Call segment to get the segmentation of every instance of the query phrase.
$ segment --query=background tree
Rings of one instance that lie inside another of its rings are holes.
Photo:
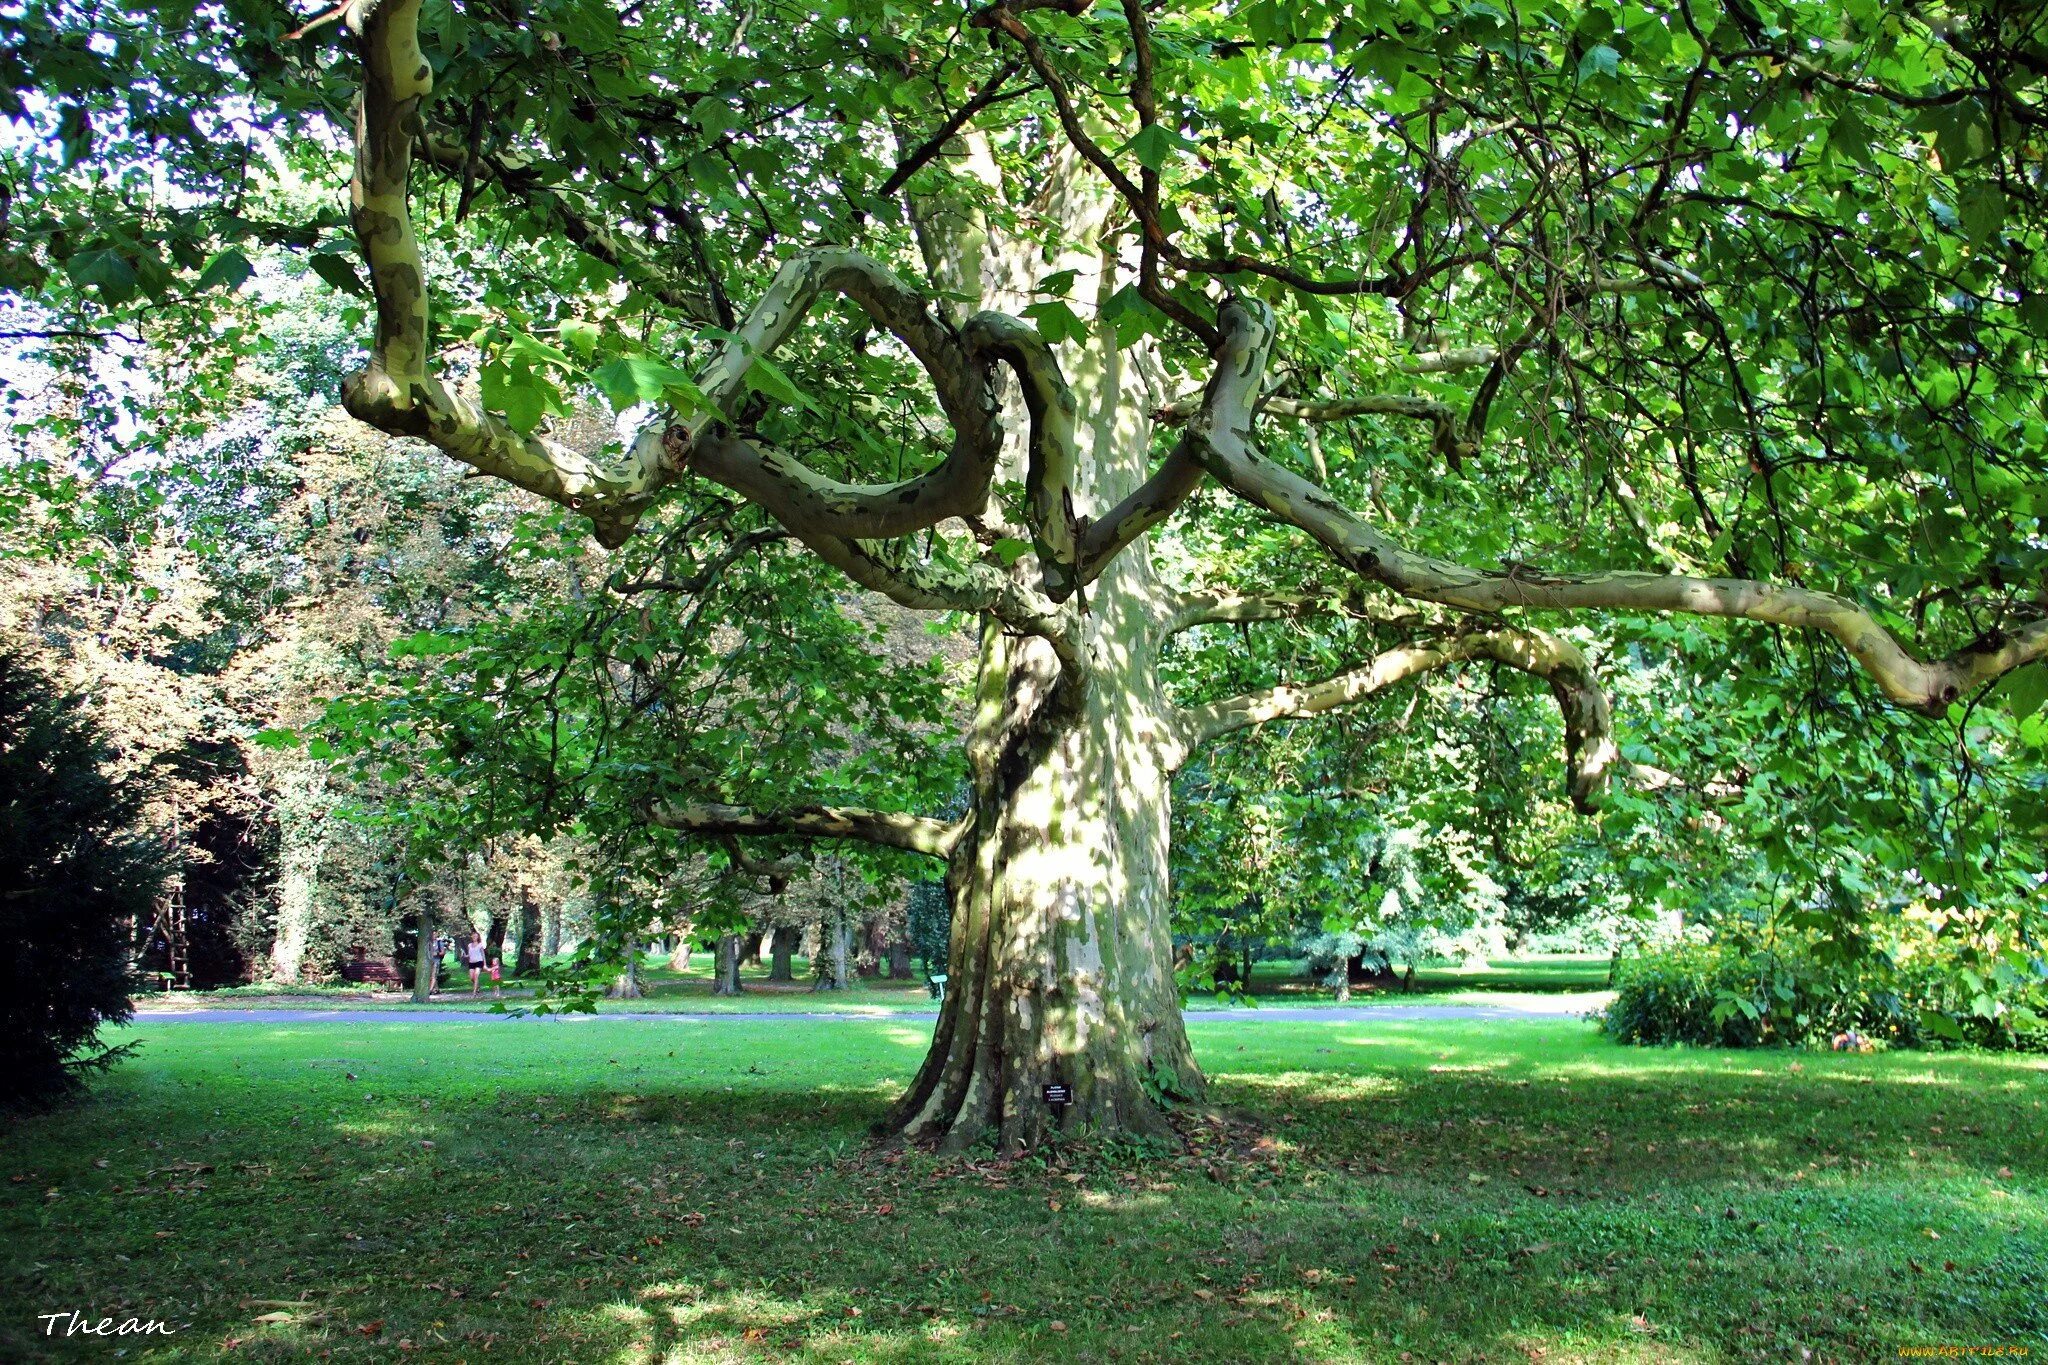
[[[0,926],[7,940],[0,1019],[10,1041],[11,1063],[0,1086],[0,1104],[41,1103],[76,1088],[82,1073],[107,1066],[127,1050],[98,1039],[99,1028],[131,1017],[129,952],[137,923],[147,923],[171,863],[166,849],[140,828],[141,781],[116,782],[114,756],[76,700],[63,697],[48,680],[0,654],[0,849],[10,870],[8,891],[0,897]]]

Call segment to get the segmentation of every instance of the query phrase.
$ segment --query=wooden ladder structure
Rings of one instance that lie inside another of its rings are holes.
[[[191,984],[187,911],[183,879],[179,876],[156,902],[154,916],[148,933],[143,940],[135,964],[138,971],[142,960],[153,950],[161,938],[166,950],[166,968],[158,973],[160,989],[188,989]]]

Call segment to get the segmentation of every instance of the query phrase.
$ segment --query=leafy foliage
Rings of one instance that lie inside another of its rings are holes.
[[[1873,1044],[1910,1047],[1968,1042],[1992,1046],[2048,1048],[2041,1010],[2048,1000],[2048,970],[2037,956],[2024,977],[2008,969],[1995,984],[1938,957],[1897,961],[1889,957],[1830,958],[1797,940],[1770,946],[1680,944],[1625,959],[1615,973],[1616,997],[1601,1017],[1604,1032],[1624,1043],[1726,1046]]]

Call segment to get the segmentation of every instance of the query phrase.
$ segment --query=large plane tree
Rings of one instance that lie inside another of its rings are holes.
[[[979,621],[962,817],[808,804],[796,772],[786,800],[740,807],[677,776],[644,818],[706,839],[864,840],[942,862],[954,909],[949,992],[927,1061],[891,1119],[905,1137],[1029,1146],[1056,1124],[1158,1132],[1165,1102],[1204,1091],[1181,1021],[1166,917],[1170,779],[1206,742],[1247,726],[1352,707],[1422,674],[1484,662],[1536,676],[1557,700],[1572,800],[1592,811],[1618,782],[1709,780],[1622,761],[1586,631],[1644,614],[1780,634],[1831,688],[1873,684],[1890,706],[1940,719],[2048,651],[2043,569],[2043,163],[2048,30],[2029,6],[1727,1],[1647,7],[1504,0],[913,3],[349,3],[325,16],[234,0],[132,10],[31,5],[11,54],[52,92],[35,108],[75,164],[118,155],[177,186],[144,221],[78,190],[75,236],[27,255],[101,303],[178,296],[179,279],[239,283],[250,240],[298,252],[364,304],[369,356],[341,391],[354,416],[572,509],[614,548],[686,490],[716,489],[732,515],[707,520],[697,587],[735,557],[794,542],[872,593]],[[1373,645],[1338,671],[1184,706],[1161,687],[1161,655],[1191,630],[1333,619]],[[237,190],[266,158],[315,187],[353,129],[347,225],[363,269],[338,251],[318,206],[296,222],[261,218]],[[1253,510],[1286,547],[1256,556],[1191,532],[1230,505]],[[616,440],[575,418],[599,389],[623,412]],[[227,35],[211,53],[180,46],[191,31]]]

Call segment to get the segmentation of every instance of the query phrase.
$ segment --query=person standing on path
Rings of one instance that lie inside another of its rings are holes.
[[[473,998],[479,995],[481,978],[486,962],[486,949],[483,936],[474,929],[465,947],[465,962],[468,968],[472,985],[471,993]]]

